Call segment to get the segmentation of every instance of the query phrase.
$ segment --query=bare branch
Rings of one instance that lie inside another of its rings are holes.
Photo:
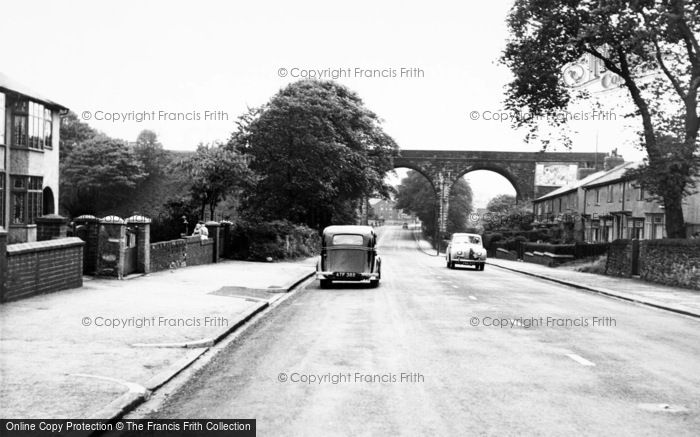
[[[653,42],[655,49],[655,57],[662,70],[672,84],[676,92],[685,103],[687,96],[683,90],[681,85],[677,78],[673,75],[666,65],[662,55],[660,47],[656,38],[653,38]]]
[[[588,53],[592,55],[603,62],[607,69],[620,76],[624,78],[621,70],[610,58],[606,57],[601,53],[593,46],[584,46],[583,51]]]

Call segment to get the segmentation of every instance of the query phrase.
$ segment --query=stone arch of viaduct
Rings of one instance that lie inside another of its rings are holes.
[[[599,170],[603,167],[605,153],[542,152],[461,151],[428,150],[400,150],[399,155],[393,159],[393,168],[403,167],[417,171],[427,178],[433,186],[438,202],[438,228],[443,235],[446,231],[447,215],[449,208],[450,191],[454,183],[465,174],[477,170],[489,170],[500,174],[510,181],[516,191],[518,201],[526,201],[539,197],[556,188],[549,186],[536,186],[535,181],[536,164],[543,163],[577,164],[579,170],[583,168]]]

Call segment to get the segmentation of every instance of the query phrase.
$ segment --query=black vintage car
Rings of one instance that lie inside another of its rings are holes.
[[[371,286],[375,287],[379,285],[379,281],[381,277],[381,260],[376,251],[377,235],[370,226],[341,226],[337,225],[325,228],[323,232],[321,256],[317,264],[317,271],[316,276],[320,281],[320,287],[325,288],[331,285],[333,281],[349,281],[356,282],[368,280]]]

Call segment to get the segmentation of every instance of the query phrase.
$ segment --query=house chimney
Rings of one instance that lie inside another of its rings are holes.
[[[624,164],[624,158],[617,153],[617,147],[611,151],[609,155],[604,158],[604,170],[610,170],[620,165]]]

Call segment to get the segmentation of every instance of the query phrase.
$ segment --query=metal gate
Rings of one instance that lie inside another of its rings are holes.
[[[136,230],[131,228],[127,228],[126,233],[126,237],[127,237],[125,254],[124,259],[124,276],[128,275],[137,271],[137,257],[138,253],[137,248],[137,242],[138,234]]]

